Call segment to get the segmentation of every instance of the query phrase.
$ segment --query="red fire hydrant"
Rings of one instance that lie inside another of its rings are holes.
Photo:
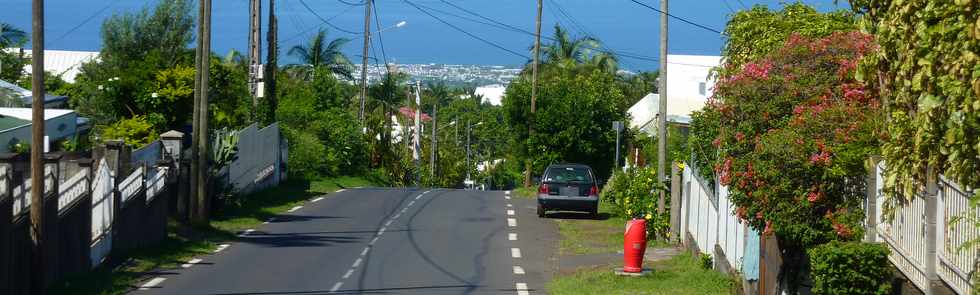
[[[646,240],[645,219],[633,219],[627,222],[626,229],[624,235],[624,272],[635,273],[642,272],[642,263],[646,247]]]

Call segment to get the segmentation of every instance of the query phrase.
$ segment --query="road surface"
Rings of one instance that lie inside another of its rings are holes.
[[[558,234],[554,224],[537,218],[531,200],[510,197],[507,191],[472,191],[437,189],[399,189],[369,188],[347,190],[311,200],[259,227],[242,234],[240,239],[219,247],[215,254],[197,258],[177,269],[164,271],[143,281],[131,294],[543,294],[543,286],[551,277],[556,266]]]

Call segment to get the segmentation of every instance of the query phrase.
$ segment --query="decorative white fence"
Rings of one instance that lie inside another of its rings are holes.
[[[876,169],[875,206],[873,214],[878,222],[875,227],[874,241],[883,242],[892,250],[889,259],[912,283],[922,290],[930,292],[932,281],[942,280],[959,294],[972,294],[971,280],[976,274],[976,266],[980,252],[977,248],[968,249],[960,247],[966,242],[980,238],[980,231],[973,224],[964,222],[952,223],[954,219],[968,217],[973,209],[972,216],[980,216],[980,209],[970,208],[968,191],[940,176],[936,183],[936,194],[932,195],[927,191],[920,192],[917,196],[904,198],[893,198],[899,201],[891,217],[883,211],[887,197],[883,190],[885,164],[877,164]]]
[[[758,263],[748,263],[753,269],[744,269],[746,260],[758,260],[758,234],[749,229],[746,224],[733,214],[734,208],[728,196],[728,187],[717,185],[712,187],[711,183],[701,178],[697,171],[697,167],[687,165],[682,174],[682,203],[681,226],[682,232],[690,234],[697,246],[700,252],[714,255],[716,244],[720,249],[728,265],[745,273],[757,274]],[[753,241],[756,245],[749,245],[748,241]],[[746,248],[752,250],[747,253]]]
[[[109,253],[112,248],[112,234],[111,227],[113,223],[113,190],[115,178],[105,159],[101,159],[98,164],[92,186],[92,232],[91,257],[91,264],[93,267],[99,265]]]

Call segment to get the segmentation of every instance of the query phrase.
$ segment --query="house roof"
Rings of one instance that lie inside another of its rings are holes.
[[[11,129],[31,124],[30,120],[25,120],[17,118],[0,115],[0,131]]]
[[[80,72],[80,65],[88,61],[97,60],[100,52],[88,51],[47,50],[44,52],[44,66],[45,70],[59,76],[67,82],[74,83],[77,76]],[[18,52],[21,48],[9,48],[5,51],[12,52]],[[25,57],[29,57],[32,52],[28,49],[24,49]],[[23,71],[31,72],[31,65],[26,65]]]
[[[8,89],[12,91],[21,97],[24,104],[27,105],[31,104],[33,100],[32,91],[28,89],[23,88],[15,84],[6,81],[0,80],[0,88]],[[51,95],[46,93],[45,96],[45,103],[49,103],[63,101],[69,99],[65,96]]]
[[[0,116],[25,120],[30,123],[32,116],[32,108],[10,108],[0,107]],[[45,120],[48,120],[76,112],[74,110],[62,109],[45,109],[44,114]]]
[[[399,110],[399,114],[407,118],[414,120],[415,114],[415,109],[405,106],[407,107],[400,107]],[[423,112],[420,115],[423,123],[431,120],[430,116]]]

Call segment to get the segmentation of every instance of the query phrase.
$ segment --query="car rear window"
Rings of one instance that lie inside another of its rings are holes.
[[[583,167],[551,167],[546,172],[544,182],[551,183],[591,183],[593,182],[590,169]]]

